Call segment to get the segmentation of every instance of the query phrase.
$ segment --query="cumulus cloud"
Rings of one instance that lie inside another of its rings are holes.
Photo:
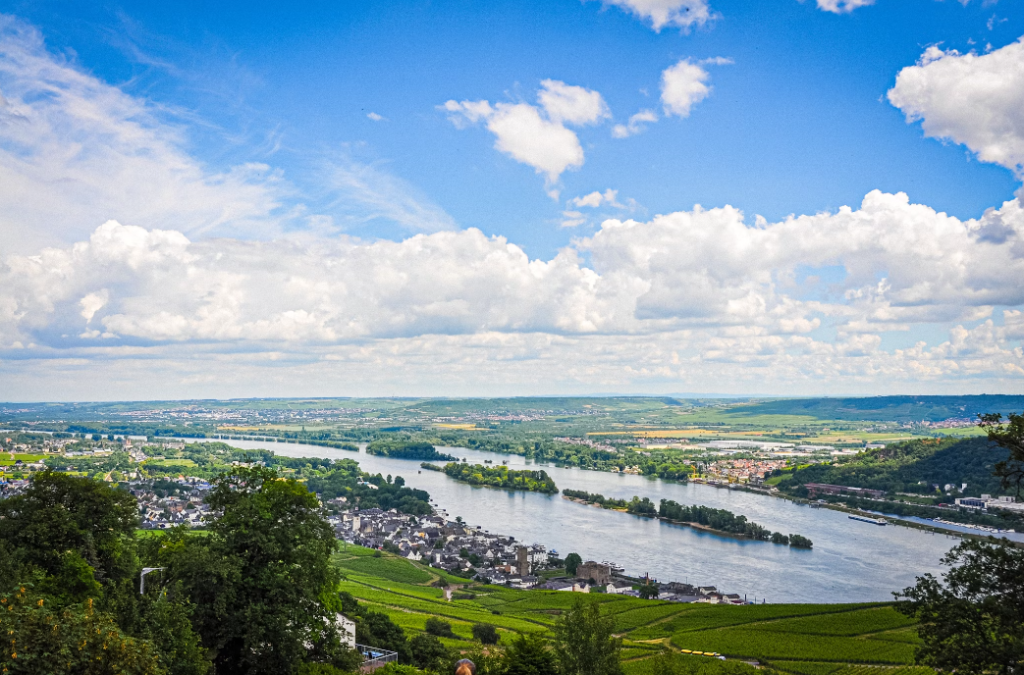
[[[895,85],[888,93],[888,101],[905,113],[908,122],[921,121],[925,136],[949,140],[965,145],[983,161],[998,164],[1021,174],[1024,170],[1024,39],[982,55],[971,53],[964,54],[934,46],[927,48],[916,65],[904,68],[897,76]]]
[[[459,129],[483,121],[495,138],[495,148],[519,162],[533,167],[537,173],[544,174],[551,195],[557,198],[557,192],[550,189],[566,170],[580,168],[584,162],[584,153],[577,134],[564,125],[582,126],[596,124],[609,117],[608,107],[598,92],[552,80],[543,80],[538,95],[539,105],[499,102],[492,106],[488,101],[448,101],[441,107],[449,114],[449,118]]]
[[[618,124],[612,127],[612,137],[621,139],[629,137],[640,133],[646,129],[646,124],[657,122],[658,120],[657,114],[650,110],[645,109],[631,116],[626,124]]]
[[[825,11],[837,14],[845,13],[849,13],[860,7],[868,6],[874,4],[874,0],[816,0],[818,8]]]
[[[369,120],[376,122],[384,121],[387,119],[380,114],[371,111],[366,115]]]
[[[975,220],[962,221],[894,194],[868,193],[859,207],[750,226],[735,208],[695,209],[655,217],[651,221],[607,220],[593,236],[582,238],[550,259],[530,259],[519,246],[473,229],[417,235],[401,241],[259,242],[230,239],[193,241],[180,232],[146,229],[109,222],[74,246],[43,249],[33,256],[8,256],[0,273],[0,344],[7,354],[25,350],[58,354],[95,348],[110,356],[199,345],[287,354],[383,354],[397,345],[466,344],[478,339],[499,344],[588,344],[612,352],[622,367],[660,372],[730,372],[741,363],[774,370],[774,377],[832,377],[844,372],[870,378],[888,370],[923,379],[975,372],[978,377],[1006,377],[1024,364],[1019,345],[1024,297],[1024,210],[1015,199]],[[882,350],[879,334],[928,324],[949,326],[948,342],[890,351]],[[810,289],[795,280],[801,270],[841,266],[840,280]],[[629,356],[628,345],[654,344],[663,358],[659,366]],[[577,208],[593,208],[616,200],[613,190],[574,198]],[[571,361],[584,370],[601,362],[577,354]],[[668,354],[675,352],[682,368],[672,368]],[[815,332],[825,327],[836,337],[818,337]],[[1001,307],[1001,324],[991,317]]]
[[[693,26],[700,26],[709,22],[713,16],[707,0],[604,0],[605,4],[617,6],[649,23],[654,30],[658,32],[666,26],[678,27],[686,32]]]
[[[666,69],[662,74],[661,93],[661,100],[666,115],[674,115],[685,118],[689,116],[693,106],[706,98],[711,92],[711,87],[707,84],[710,79],[710,74],[699,63],[695,63],[687,58]]]

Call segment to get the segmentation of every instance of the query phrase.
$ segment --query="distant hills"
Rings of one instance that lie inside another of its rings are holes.
[[[803,415],[825,420],[897,422],[936,422],[954,418],[973,418],[982,413],[1024,413],[1024,396],[1004,395],[975,395],[971,396],[889,396],[854,398],[817,398],[774,400],[740,406],[731,410],[730,414],[747,416],[764,415]]]

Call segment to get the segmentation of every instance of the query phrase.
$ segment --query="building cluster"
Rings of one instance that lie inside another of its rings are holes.
[[[523,545],[510,536],[494,534],[436,514],[429,517],[417,517],[377,508],[345,511],[329,517],[339,539],[358,545],[392,550],[409,559],[420,561],[453,574],[519,589],[541,589],[588,593],[598,588],[604,592],[638,597],[637,580],[628,578],[613,563],[589,561],[579,564],[574,575],[550,577],[543,572],[562,567],[555,551],[547,552],[542,545]],[[721,594],[712,586],[699,587],[673,582],[664,584],[646,580],[658,588],[658,599],[679,602],[696,602],[716,604],[745,604],[738,594]],[[327,507],[344,507],[344,497],[327,502]]]
[[[721,460],[710,463],[705,471],[710,478],[742,483],[751,483],[758,484],[762,482],[765,476],[776,470],[785,468],[788,463],[786,459],[735,459],[731,460]]]
[[[993,498],[990,494],[983,494],[979,497],[965,497],[955,499],[955,504],[959,507],[972,510],[983,511],[999,510],[1012,512],[1020,515],[1024,515],[1024,503],[1016,501],[1015,497],[1011,496],[1001,496]]]
[[[180,525],[186,525],[190,527],[200,527],[205,526],[207,518],[210,514],[210,507],[205,503],[205,499],[211,488],[211,484],[202,479],[193,477],[180,477],[171,481],[181,487],[176,493],[161,497],[153,491],[150,483],[143,481],[128,481],[127,488],[137,498],[142,529],[166,529]]]

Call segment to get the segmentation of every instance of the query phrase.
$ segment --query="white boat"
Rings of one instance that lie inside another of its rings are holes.
[[[883,526],[887,525],[889,523],[883,518],[873,518],[865,516],[857,515],[849,515],[849,518],[855,520]]]

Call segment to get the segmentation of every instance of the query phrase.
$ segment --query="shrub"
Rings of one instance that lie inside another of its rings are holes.
[[[496,644],[500,641],[500,636],[497,630],[494,626],[489,624],[477,623],[472,626],[472,635],[483,644]]]

